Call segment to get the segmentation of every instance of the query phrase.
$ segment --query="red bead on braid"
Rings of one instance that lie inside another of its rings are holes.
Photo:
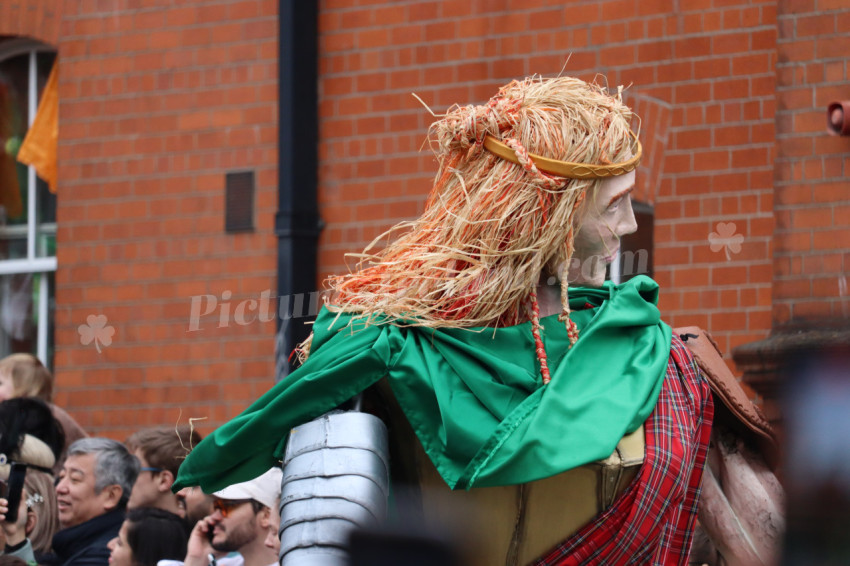
[[[570,343],[570,347],[574,346],[578,338],[579,333],[578,328],[575,322],[569,319],[568,326],[568,338]]]
[[[531,305],[531,328],[535,343],[535,349],[539,363],[541,376],[544,385],[548,384],[551,380],[551,378],[548,366],[547,357],[540,333],[539,308],[537,299],[536,288],[530,293]]]
[[[569,305],[568,286],[568,278],[565,274],[561,281],[561,295],[562,311],[558,318],[559,322],[564,322],[566,327],[569,341],[571,349],[575,345],[579,336],[579,330],[576,324],[570,317],[571,310]],[[587,191],[581,191],[577,197],[570,216],[570,222],[576,213],[585,197]],[[568,233],[567,238],[567,257],[571,257],[574,251],[574,246],[573,229],[571,228]]]
[[[576,343],[579,336],[579,331],[577,326],[570,316],[571,311],[569,305],[566,285],[562,284],[563,309],[561,314],[558,316],[558,320],[565,323],[565,324],[570,345],[569,348],[572,348]]]

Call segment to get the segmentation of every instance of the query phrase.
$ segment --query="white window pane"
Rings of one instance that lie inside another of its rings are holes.
[[[52,367],[53,347],[53,315],[55,306],[54,281],[54,274],[25,273],[27,274],[0,275],[0,358],[13,353],[24,352],[44,356],[42,360],[48,367]],[[47,321],[43,316],[39,316],[39,299],[43,291],[47,291],[46,302]],[[39,325],[45,325],[42,333],[44,344],[39,353],[38,334]],[[46,277],[46,289],[42,289],[41,277]]]

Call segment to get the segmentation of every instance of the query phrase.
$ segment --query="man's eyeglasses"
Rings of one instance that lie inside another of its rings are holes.
[[[162,468],[152,467],[142,467],[141,466],[140,471],[146,471],[150,472],[154,474],[162,472],[163,470]]]
[[[229,500],[215,498],[212,504],[214,509],[220,512],[223,517],[228,517],[231,512],[238,507],[252,501],[251,499]]]

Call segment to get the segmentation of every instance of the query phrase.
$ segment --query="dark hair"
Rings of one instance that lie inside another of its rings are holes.
[[[25,434],[29,434],[45,442],[53,453],[58,461],[64,448],[65,438],[62,426],[55,418],[50,408],[44,401],[34,398],[21,397],[9,399],[0,403],[0,452],[12,459],[21,445]]]
[[[157,508],[143,507],[131,509],[126,515],[127,529],[127,539],[132,555],[133,563],[138,566],[155,566],[159,560],[168,559],[183,560],[186,556],[189,533],[186,522],[176,514]]]

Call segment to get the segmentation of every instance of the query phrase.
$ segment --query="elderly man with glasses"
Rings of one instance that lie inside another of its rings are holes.
[[[277,565],[278,557],[276,552],[264,544],[280,493],[282,474],[280,468],[274,467],[251,481],[235,484],[213,493],[213,513],[197,523],[191,532],[185,566],[216,566],[218,557],[222,553],[237,552],[242,556],[244,566],[262,566]],[[240,566],[228,560],[228,566]]]

